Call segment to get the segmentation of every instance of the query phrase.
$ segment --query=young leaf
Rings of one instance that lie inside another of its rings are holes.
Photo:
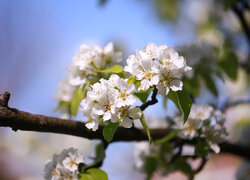
[[[121,65],[115,65],[105,70],[96,70],[97,72],[106,73],[118,73],[122,72],[123,68]]]
[[[173,164],[174,168],[181,171],[185,174],[189,176],[190,179],[193,179],[194,177],[194,172],[191,167],[185,160],[184,158],[180,157],[178,159],[173,162]]]
[[[97,180],[90,174],[84,173],[80,173],[78,177],[79,180]]]
[[[150,88],[146,91],[143,91],[135,92],[134,95],[135,96],[140,99],[142,103],[145,103],[146,102],[149,95],[152,90],[152,88]]]
[[[107,176],[106,172],[103,171],[103,170],[95,168],[90,168],[92,169],[89,169],[85,172],[80,173],[78,177],[79,177],[79,180],[108,180],[108,176]]]
[[[233,80],[235,81],[237,79],[238,67],[238,61],[236,56],[235,53],[229,50],[229,47],[225,47],[220,51],[222,51],[219,56],[219,60],[218,64],[221,69]]]
[[[60,101],[57,107],[54,111],[55,112],[59,110],[60,108],[70,105],[70,102],[66,101]]]
[[[120,123],[121,122],[113,123],[111,122],[103,128],[103,133],[104,139],[108,142],[112,141],[112,140],[117,129]]]
[[[150,144],[152,143],[152,140],[149,129],[146,122],[144,114],[142,112],[142,118],[141,116],[140,120],[147,134]]]
[[[70,105],[72,115],[75,117],[76,117],[78,111],[78,107],[79,107],[81,101],[84,97],[82,90],[83,89],[79,87],[76,91],[72,100],[71,101],[71,107]]]
[[[205,141],[199,141],[195,146],[195,154],[198,156],[206,156],[209,152],[210,148],[207,142]]]
[[[88,169],[87,172],[88,174],[89,172],[91,176],[96,180],[108,180],[108,175],[103,170],[95,168],[90,168],[92,169]]]
[[[211,76],[209,75],[211,74],[205,74],[203,77],[207,87],[216,97],[218,96],[217,87],[216,89],[215,83]]]
[[[155,144],[158,145],[165,143],[169,141],[175,137],[176,137],[179,131],[180,130],[174,130],[172,131],[164,137],[155,141]]]
[[[105,154],[105,150],[102,142],[98,144],[97,144],[95,149],[96,155],[95,159],[95,163],[99,163],[100,162],[104,160],[102,159],[104,159],[106,155]]]
[[[76,117],[78,110],[81,100],[85,98],[87,89],[87,87],[91,84],[87,81],[83,87],[84,88],[79,87],[76,91],[72,100],[71,99],[70,108],[71,112],[74,117]]]
[[[135,82],[136,76],[134,76],[136,75],[132,76],[128,79],[127,83],[130,84],[131,84]]]
[[[147,176],[147,180],[150,180],[153,174],[156,169],[157,163],[157,159],[153,157],[148,157],[145,159],[144,170],[146,172]]]
[[[176,92],[178,97],[178,103],[180,108],[184,115],[184,124],[188,118],[190,111],[192,103],[192,100],[189,93],[184,89],[182,91],[178,91]]]
[[[185,123],[189,115],[192,103],[192,100],[188,92],[184,89],[182,91],[178,91],[176,92],[170,91],[167,96],[174,102],[176,106],[180,111],[181,112],[184,114],[184,123]]]

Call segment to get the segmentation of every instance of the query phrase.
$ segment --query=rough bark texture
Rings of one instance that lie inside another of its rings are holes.
[[[0,95],[0,127],[8,127],[15,131],[19,130],[28,131],[44,132],[53,133],[57,133],[71,135],[91,139],[95,139],[104,140],[102,133],[103,126],[96,131],[91,131],[85,127],[85,123],[75,121],[71,120],[66,120],[58,118],[50,117],[41,115],[37,115],[21,111],[17,109],[7,107],[10,94],[7,92],[4,94]],[[119,126],[112,142],[121,141],[147,141],[148,138],[144,130],[135,128],[126,129]],[[240,145],[225,142],[220,144],[221,152],[226,152],[241,156],[245,158],[250,159],[250,148],[244,147]],[[150,130],[153,140],[158,139],[163,137],[171,131],[167,129],[152,129]],[[193,141],[185,141],[185,143],[191,144],[196,143]],[[172,139],[175,140],[180,140],[178,139]]]

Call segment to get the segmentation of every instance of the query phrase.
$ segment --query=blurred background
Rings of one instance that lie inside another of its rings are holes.
[[[225,103],[237,100],[250,98],[249,83],[249,70],[242,68],[249,66],[249,40],[246,36],[239,20],[232,8],[236,1],[196,0],[129,0],[125,1],[111,0],[92,1],[82,0],[44,0],[40,1],[30,0],[21,1],[17,0],[0,0],[0,94],[9,91],[12,95],[8,106],[32,113],[53,116],[59,116],[54,110],[58,102],[52,99],[60,81],[66,73],[66,67],[71,63],[71,59],[82,43],[93,45],[97,44],[103,46],[112,41],[124,51],[124,60],[131,54],[135,54],[135,49],[140,49],[149,42],[173,46],[186,56],[187,64],[198,67],[195,71],[196,76],[200,71],[211,73],[216,60],[215,53],[226,45],[230,48],[239,63],[236,69],[236,76],[230,78],[224,75],[211,74],[211,78],[215,81],[214,85],[209,85],[202,73],[197,81],[199,85],[192,89],[197,98],[197,103],[210,103],[218,107],[223,107]],[[62,135],[15,131],[5,128],[0,128],[0,180],[6,180],[20,179],[24,180],[43,179],[43,169],[46,162],[52,158],[53,153],[60,153],[63,148],[74,147],[88,155],[90,155],[95,143],[85,139]],[[111,180],[145,179],[145,176],[134,168],[133,143],[114,143],[107,148],[107,157],[102,168],[107,172]],[[246,162],[241,166],[242,159],[228,154],[222,154],[212,157],[201,173],[197,175],[195,179],[235,179],[250,170],[250,165]],[[250,105],[244,104],[228,109],[225,113],[227,117],[227,128],[230,133],[229,138],[233,141],[249,145],[250,126],[249,111]],[[147,110],[148,119],[152,119],[149,114],[157,109],[160,113],[158,119],[174,113],[175,109],[170,102],[167,111],[162,107],[161,101],[157,106],[151,107]],[[155,175],[153,179],[187,179],[183,174],[175,173],[165,178]],[[248,23],[250,22],[249,1],[244,1],[249,8],[243,12]],[[76,119],[83,119],[80,115]],[[192,73],[188,78],[193,78]],[[240,171],[236,170],[241,167]]]

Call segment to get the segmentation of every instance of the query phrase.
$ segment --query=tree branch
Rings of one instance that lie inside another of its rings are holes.
[[[240,21],[245,34],[248,40],[248,43],[250,47],[250,30],[248,26],[247,21],[246,21],[243,13],[244,7],[244,5],[240,3],[238,3],[234,5],[232,9],[233,9],[234,13],[236,14]]]
[[[156,99],[157,91],[159,91],[155,88],[153,89],[153,93],[151,99],[151,100],[146,102],[140,106],[140,109],[143,111],[149,106],[157,103],[159,101]]]
[[[91,131],[85,127],[85,123],[69,120],[40,115],[37,115],[21,111],[17,109],[7,107],[9,93],[5,92],[7,93],[0,95],[0,127],[9,127],[13,129],[11,130],[18,131],[16,130],[31,131],[42,132],[55,133],[71,135],[91,139],[98,139],[104,141],[102,133],[102,126],[96,131]],[[145,131],[141,129],[133,128],[128,129],[121,127],[119,127],[116,132],[116,133],[112,142],[123,141],[147,141],[148,139]],[[250,149],[240,145],[225,142],[220,144],[221,152],[226,152],[234,154],[245,158],[250,159]],[[162,138],[172,130],[164,129],[151,129],[150,132],[153,139],[157,139]],[[184,141],[190,144],[195,144],[195,141]],[[174,137],[173,141],[179,141],[180,139]]]

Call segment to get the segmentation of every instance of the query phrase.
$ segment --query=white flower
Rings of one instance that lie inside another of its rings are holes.
[[[121,122],[121,125],[128,128],[132,126],[133,119],[137,118],[136,114],[139,114],[138,110],[131,109],[131,106],[135,104],[136,98],[132,95],[135,90],[135,84],[127,84],[127,79],[123,79],[116,75],[111,75],[108,80],[104,79],[100,79],[100,82],[98,82],[88,88],[87,96],[81,103],[81,110],[85,116],[89,117],[90,121],[86,123],[86,127],[90,129],[97,130],[99,125],[102,121]]]
[[[96,70],[102,70],[107,68],[111,66],[115,63],[117,63],[121,62],[122,58],[122,53],[117,51],[115,51],[113,43],[109,43],[103,48],[98,46],[90,47],[86,45],[85,44],[81,45],[80,49],[74,56],[72,60],[72,64],[68,67],[68,71],[70,79],[69,81],[71,85],[78,86],[82,85],[86,83],[87,79],[93,79],[95,80],[97,78],[97,74]]]
[[[62,101],[69,101],[73,98],[76,88],[77,87],[75,87],[70,84],[69,83],[69,79],[67,78],[62,79],[59,83],[59,88],[58,88],[54,97],[55,100]]]
[[[149,88],[156,85],[159,95],[167,95],[170,89],[173,91],[177,91],[182,90],[183,83],[182,83],[181,79],[184,73],[191,70],[191,67],[186,65],[186,60],[181,56],[179,56],[177,52],[171,47],[167,47],[166,45],[162,45],[158,46],[154,43],[150,43],[141,50],[137,50],[136,56],[132,55],[127,59],[127,66],[125,66],[124,71],[128,72],[132,75],[135,75],[137,80],[141,81],[141,84],[138,90],[146,91]]]
[[[77,149],[72,149],[74,148],[70,149],[69,150],[68,156],[62,161],[63,166],[67,169],[71,171],[77,171],[78,169],[78,165],[83,162],[83,155],[78,152]]]
[[[64,149],[59,155],[55,154],[53,155],[53,159],[45,165],[44,172],[44,178],[47,180],[77,180],[78,171],[78,167],[79,163],[83,162],[83,156],[76,150],[78,149],[70,148],[68,149]]]
[[[193,104],[190,111],[189,118],[194,119],[198,119],[202,121],[210,118],[211,117],[214,110],[213,107],[212,107],[208,105],[199,105]]]
[[[182,81],[177,78],[179,74],[178,70],[174,70],[170,71],[170,70],[165,69],[161,71],[160,78],[161,79],[159,83],[156,87],[158,90],[158,94],[161,95],[167,95],[170,90],[177,91],[182,90],[183,85]]]
[[[191,139],[197,136],[198,135],[198,131],[197,130],[201,128],[201,121],[197,119],[188,119],[185,123],[184,125],[183,117],[178,117],[174,120],[176,124],[175,128],[177,129],[181,129],[180,130],[178,135],[182,138],[187,139]]]
[[[141,84],[139,88],[138,87],[139,92],[140,90],[144,91],[148,90],[151,86],[156,85],[158,84],[160,79],[159,78],[159,72],[160,72],[158,63],[154,61],[150,60],[142,60],[140,63],[140,65],[138,71],[135,71],[136,78],[139,80],[141,80]]]

